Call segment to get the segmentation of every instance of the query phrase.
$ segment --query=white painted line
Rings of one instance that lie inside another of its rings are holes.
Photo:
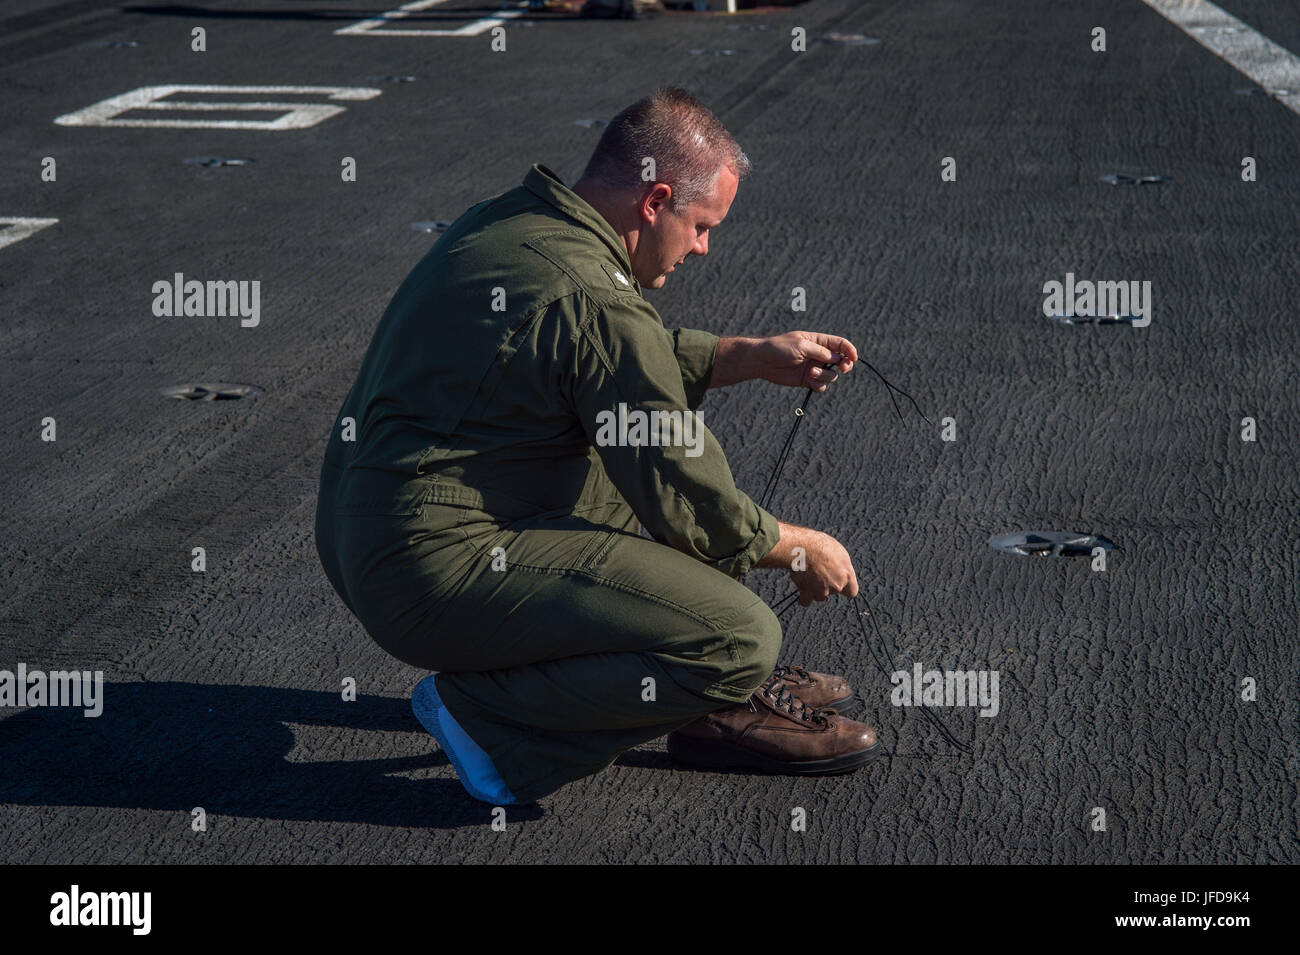
[[[397,9],[383,13],[379,17],[358,22],[334,31],[335,35],[354,35],[371,32],[384,25],[387,21],[405,18],[409,13],[421,11],[446,2],[446,0],[418,0],[415,2],[409,3]],[[379,30],[381,34],[385,31]]]
[[[384,29],[385,24],[403,19],[412,13],[422,11],[441,4],[447,0],[417,0],[393,10],[382,13],[379,17],[358,22],[334,31],[335,35],[358,35],[416,37],[445,36],[457,37],[476,36],[509,19],[519,17],[528,11],[523,9],[497,12],[492,17],[471,21],[460,27],[453,29]]]
[[[1142,0],[1149,6],[1264,89],[1294,112],[1300,113],[1300,59],[1296,55],[1268,39],[1207,0]]]
[[[60,221],[55,218],[0,217],[0,235],[0,249],[29,237],[39,231]]]
[[[210,101],[160,100],[175,93],[315,95],[338,101],[365,101],[381,95],[380,89],[357,87],[183,85],[182,85],[145,86],[99,102],[76,112],[57,117],[53,123],[63,126],[88,127],[160,128],[197,129],[204,128],[269,130],[306,129],[345,111],[345,107],[318,103],[243,101]],[[131,110],[157,111],[232,112],[254,110],[283,112],[281,116],[268,120],[132,119],[115,118]]]

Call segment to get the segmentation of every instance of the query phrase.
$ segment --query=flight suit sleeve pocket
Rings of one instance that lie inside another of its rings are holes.
[[[680,369],[688,407],[693,411],[700,406],[709,387],[715,362],[719,337],[710,333],[692,329],[680,328],[673,331],[674,353]]]

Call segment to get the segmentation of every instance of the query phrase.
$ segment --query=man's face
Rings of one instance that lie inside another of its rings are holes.
[[[636,247],[631,256],[634,276],[643,288],[660,288],[666,283],[666,276],[691,255],[707,255],[710,229],[717,227],[725,218],[738,189],[738,177],[729,166],[723,166],[716,179],[712,193],[693,203],[675,211],[668,208],[668,201],[663,195],[669,188],[661,184],[652,189],[641,202],[641,227]]]

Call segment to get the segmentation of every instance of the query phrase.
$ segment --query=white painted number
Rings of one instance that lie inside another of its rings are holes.
[[[382,90],[359,87],[163,85],[143,87],[102,101],[79,111],[56,117],[54,123],[63,126],[196,129],[204,128],[268,130],[272,131],[309,128],[344,111],[344,106],[315,103],[251,101],[202,101],[166,99],[176,93],[232,94],[255,96],[266,95],[315,95],[338,101],[364,101],[379,96]],[[273,119],[120,118],[122,114],[133,111],[205,113],[276,112],[283,114]]]

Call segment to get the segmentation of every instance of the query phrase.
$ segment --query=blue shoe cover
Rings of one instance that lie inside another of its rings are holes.
[[[437,692],[434,674],[423,679],[414,690],[412,697],[412,709],[419,722],[436,740],[451,762],[463,787],[475,799],[495,805],[515,805],[517,801],[507,788],[486,752],[474,742],[444,706]]]

